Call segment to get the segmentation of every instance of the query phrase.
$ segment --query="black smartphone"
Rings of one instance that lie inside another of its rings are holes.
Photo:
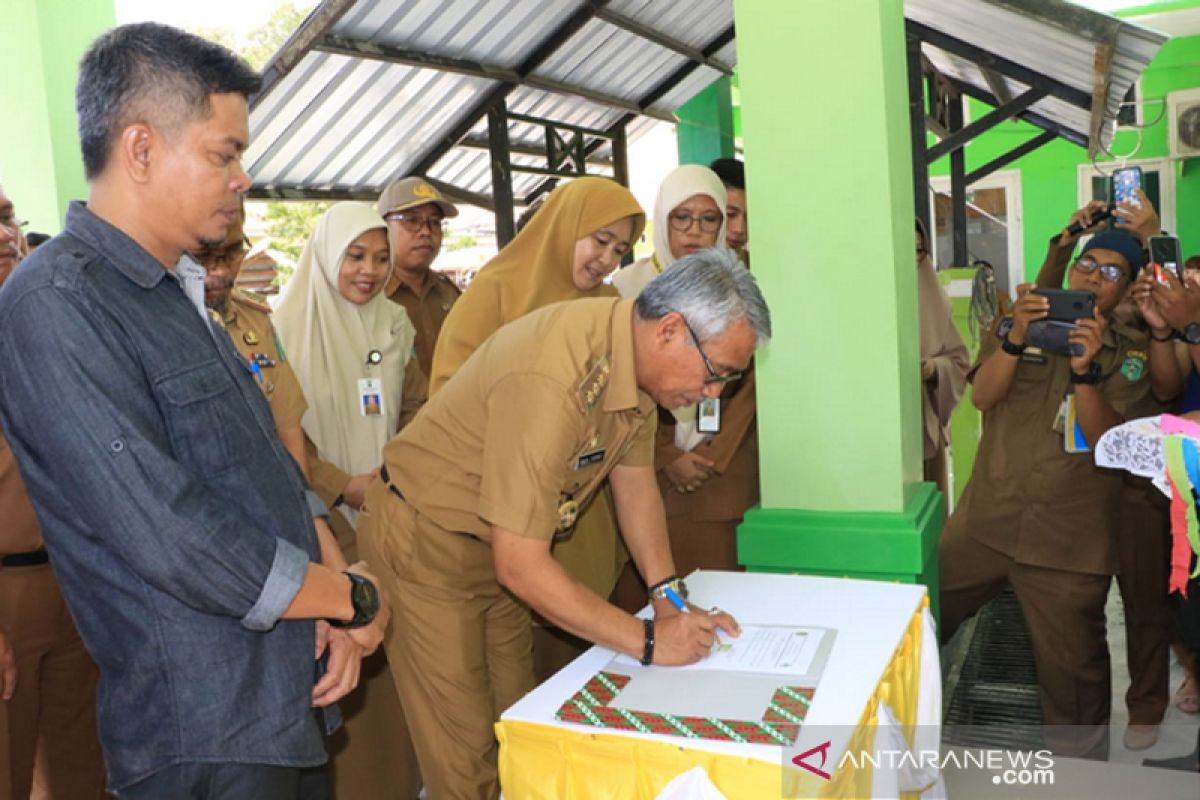
[[[1181,273],[1183,261],[1179,239],[1171,235],[1158,235],[1151,237],[1149,242],[1150,258],[1152,264],[1172,273],[1176,279],[1181,279]],[[1156,272],[1155,276],[1158,281],[1167,285],[1167,280]]]
[[[1139,167],[1127,167],[1115,170],[1112,174],[1111,189],[1112,194],[1110,199],[1112,204],[1127,203],[1137,206],[1141,203],[1134,191],[1141,189],[1143,185],[1143,170]]]
[[[1042,289],[1033,289],[1033,293],[1047,297],[1050,302],[1050,309],[1047,319],[1059,322],[1074,323],[1079,319],[1084,318],[1091,319],[1094,315],[1095,303],[1095,295],[1092,291],[1080,290]]]

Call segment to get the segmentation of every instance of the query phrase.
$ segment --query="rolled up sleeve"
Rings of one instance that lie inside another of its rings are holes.
[[[289,606],[299,591],[306,576],[310,560],[307,553],[285,540],[277,539],[274,559],[258,599],[241,621],[246,629],[264,631],[273,627]]]

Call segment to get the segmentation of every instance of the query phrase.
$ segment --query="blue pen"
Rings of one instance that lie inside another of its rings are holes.
[[[668,600],[682,613],[690,613],[686,604],[674,589],[674,588],[668,585],[669,586],[664,587],[664,593]]]

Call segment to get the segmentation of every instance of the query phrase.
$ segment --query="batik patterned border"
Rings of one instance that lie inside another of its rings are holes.
[[[800,726],[808,711],[815,690],[810,687],[782,686],[776,690],[760,721],[729,720],[707,717],[681,716],[616,708],[610,704],[630,681],[630,676],[602,671],[591,678],[581,690],[563,704],[556,713],[556,718],[562,721],[609,729],[633,731],[698,739],[787,746],[796,742]]]

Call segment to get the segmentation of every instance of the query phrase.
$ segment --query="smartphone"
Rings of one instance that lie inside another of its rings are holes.
[[[1092,291],[1082,290],[1041,289],[1034,289],[1033,293],[1047,297],[1051,303],[1047,320],[1074,324],[1078,319],[1085,318],[1091,319],[1094,315],[1095,295]]]
[[[1081,327],[1073,322],[1066,322],[1057,320],[1043,319],[1031,322],[1026,333],[1025,344],[1029,346],[1039,348],[1044,351],[1066,356],[1078,356],[1083,354],[1084,350],[1083,345],[1070,341],[1070,334]]]
[[[1165,285],[1169,285],[1167,280],[1158,270],[1159,268],[1170,272],[1177,280],[1181,280],[1183,262],[1180,243],[1177,237],[1170,235],[1151,236],[1149,245],[1151,262],[1156,271],[1155,276],[1156,280]]]
[[[1127,167],[1115,170],[1112,174],[1112,195],[1111,200],[1112,204],[1126,203],[1139,206],[1140,201],[1134,191],[1141,189],[1143,184],[1143,170],[1139,167]]]

